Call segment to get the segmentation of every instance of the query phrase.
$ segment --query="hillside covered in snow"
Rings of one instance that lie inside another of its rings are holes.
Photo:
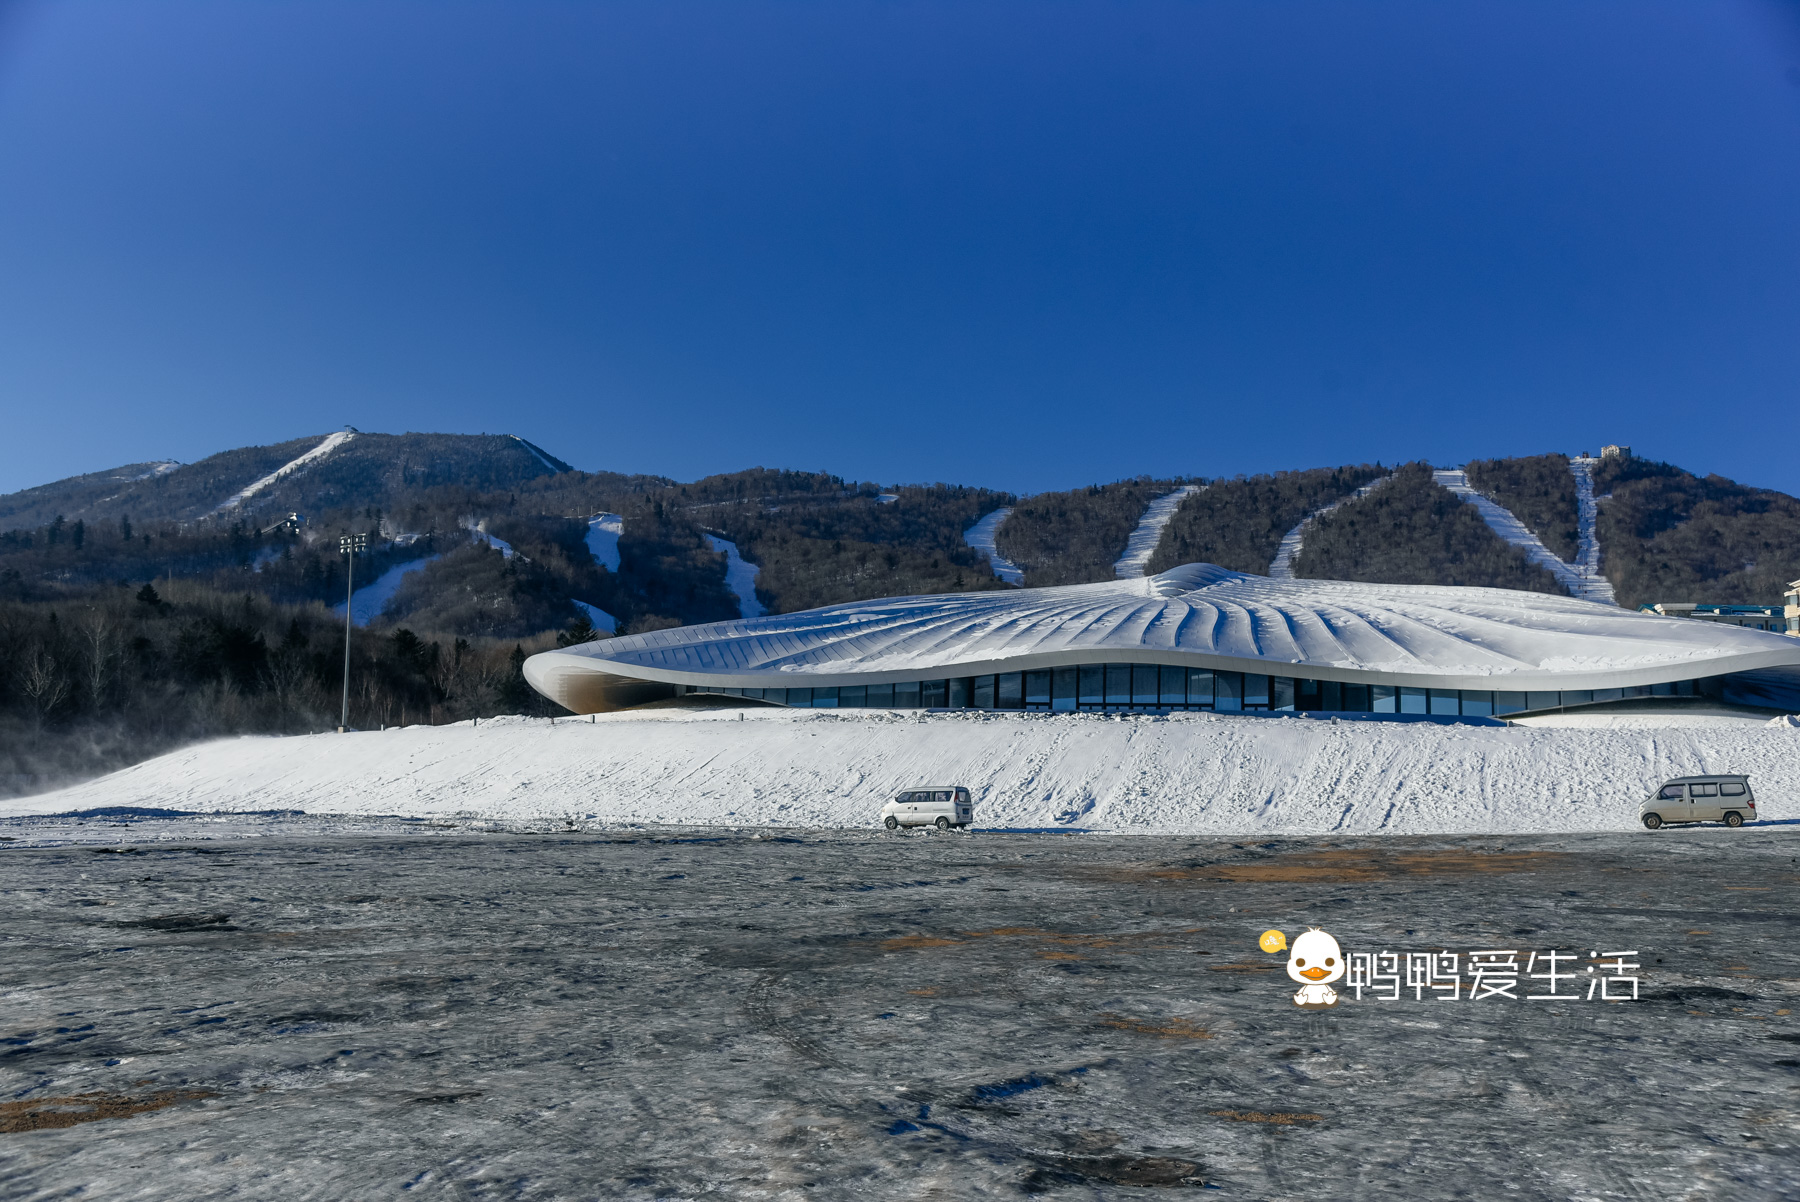
[[[761,708],[644,712],[565,720],[514,718],[346,735],[241,738],[204,743],[74,788],[0,803],[0,814],[46,814],[120,807],[212,812],[270,811],[541,822],[870,827],[894,790],[950,782],[973,789],[979,827],[1232,834],[1485,832],[1627,830],[1638,825],[1638,804],[1662,779],[1701,772],[1748,773],[1767,821],[1800,822],[1800,728],[1726,718],[1642,729],[1486,727],[1199,714],[1136,716],[788,711]]]

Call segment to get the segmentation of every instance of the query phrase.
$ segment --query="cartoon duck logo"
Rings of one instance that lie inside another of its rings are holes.
[[[1339,997],[1330,984],[1343,978],[1346,970],[1345,958],[1336,938],[1318,928],[1310,928],[1293,940],[1287,967],[1288,976],[1302,986],[1293,996],[1294,1004],[1305,1009],[1325,1009],[1338,1005]],[[1279,950],[1279,946],[1270,949],[1266,933],[1260,944],[1267,950]]]

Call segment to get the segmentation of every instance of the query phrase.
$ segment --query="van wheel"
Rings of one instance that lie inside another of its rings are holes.
[[[941,815],[936,820],[935,824],[938,830],[943,831],[948,831],[950,827],[949,820]]]
[[[885,828],[891,831],[896,829],[899,825],[896,816],[890,815],[885,818],[884,822]]]
[[[1658,829],[1663,823],[1659,815],[1651,813],[1643,816],[1643,824],[1647,829],[1654,830]]]
[[[1741,826],[1743,822],[1742,816],[1739,812],[1733,811],[1726,813],[1724,820],[1725,824],[1729,827],[1735,828]]]

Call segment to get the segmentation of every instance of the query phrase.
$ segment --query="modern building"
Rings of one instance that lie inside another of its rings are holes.
[[[1800,637],[1800,579],[1789,583],[1784,598],[1784,615],[1787,634]]]
[[[1783,630],[1784,622],[1783,608],[1779,606],[1733,605],[1702,603],[1665,603],[1641,604],[1640,611],[1667,617],[1675,617],[1740,626],[1751,629],[1779,632]]]
[[[525,663],[526,678],[539,692],[576,713],[603,712],[685,695],[708,694],[812,708],[960,708],[1037,711],[1305,711],[1479,718],[1634,698],[1707,696],[1746,704],[1781,705],[1790,694],[1800,701],[1800,644],[1778,635],[1711,623],[1678,622],[1565,597],[1503,590],[1271,579],[1195,563],[1154,576],[1066,587],[894,598],[626,636],[538,654]]]

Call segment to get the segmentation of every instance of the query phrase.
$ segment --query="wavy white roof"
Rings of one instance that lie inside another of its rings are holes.
[[[661,682],[745,687],[818,686],[974,674],[1106,661],[1180,664],[1344,681],[1365,680],[1443,688],[1612,688],[1800,664],[1800,640],[1738,627],[1636,613],[1571,598],[1495,589],[1270,579],[1195,563],[1151,577],[1055,588],[909,597],[843,604],[797,613],[658,631],[542,653],[527,662],[527,676],[543,691],[561,675],[595,673]]]

